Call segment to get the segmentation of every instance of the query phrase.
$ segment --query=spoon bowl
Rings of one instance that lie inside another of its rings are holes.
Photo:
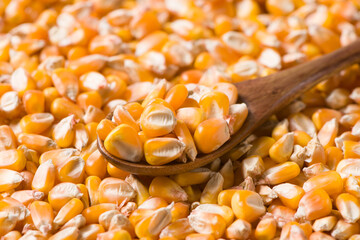
[[[360,39],[344,47],[316,59],[296,66],[265,77],[240,82],[235,84],[238,90],[239,98],[238,103],[242,102],[246,103],[249,112],[246,120],[240,130],[233,135],[227,142],[218,149],[208,154],[199,154],[195,160],[184,163],[173,162],[165,165],[157,166],[150,165],[145,162],[134,163],[120,159],[112,155],[105,149],[103,141],[98,137],[98,148],[102,155],[112,164],[119,168],[134,174],[156,176],[177,174],[201,167],[224,155],[247,137],[273,114],[274,114],[320,82],[330,77],[341,70],[354,64],[360,62]],[[109,114],[106,118],[111,119],[113,114]]]

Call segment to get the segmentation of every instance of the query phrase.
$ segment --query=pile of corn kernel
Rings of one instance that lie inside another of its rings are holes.
[[[237,103],[236,89],[232,83],[267,75],[318,57],[353,42],[360,33],[360,1],[303,0],[142,0],[137,2],[130,0],[2,0],[0,6],[0,234],[2,240],[48,239],[52,240],[179,239],[193,240],[232,239],[281,240],[360,239],[360,67],[355,65],[322,82],[271,118],[269,122],[223,157],[200,169],[167,177],[135,176],[119,169],[107,162],[97,149],[96,140],[98,134],[110,151],[115,139],[110,138],[112,130],[128,126],[138,132],[141,115],[148,104],[167,109],[180,121],[171,124],[172,131],[153,134],[149,140],[143,128],[137,135],[142,143],[163,136],[169,141],[182,141],[180,153],[167,146],[173,156],[145,159],[151,164],[164,164],[177,158],[184,162],[195,157],[194,150],[206,153],[221,145],[213,138],[214,128],[204,128],[206,140],[186,141],[184,136],[193,136],[200,124],[215,118],[226,132],[221,142],[239,129],[246,115],[246,106]],[[141,154],[131,147],[132,152],[120,151],[120,157],[129,154],[128,160],[140,159]],[[212,94],[212,103],[200,104],[202,96]],[[228,117],[234,103],[237,116]],[[114,122],[104,118],[114,110]],[[139,141],[129,138],[129,145]],[[205,112],[215,104],[217,108]]]

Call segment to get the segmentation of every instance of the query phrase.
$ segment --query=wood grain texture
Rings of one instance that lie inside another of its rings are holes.
[[[336,51],[309,62],[307,62],[266,77],[236,83],[239,95],[239,102],[244,102],[247,104],[249,111],[248,117],[241,129],[228,141],[221,147],[217,150],[207,155],[199,155],[195,161],[186,163],[172,163],[161,166],[152,166],[146,163],[133,163],[119,159],[109,154],[104,147],[103,142],[98,137],[98,146],[99,150],[110,163],[124,170],[135,174],[156,176],[163,175],[170,175],[188,171],[205,165],[220,157],[225,154],[248,136],[272,115],[321,81],[326,79],[343,69],[352,65],[360,62],[360,39],[353,43]]]

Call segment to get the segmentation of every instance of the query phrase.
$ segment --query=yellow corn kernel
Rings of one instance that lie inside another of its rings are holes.
[[[188,202],[192,203],[195,202],[199,202],[201,197],[201,191],[199,187],[197,186],[185,186],[187,187],[183,187],[184,191],[187,193],[188,197]]]
[[[48,201],[53,209],[57,211],[58,211],[68,202],[74,198],[79,198],[83,195],[82,194],[79,188],[76,184],[67,182],[63,183],[60,183],[55,186],[49,191],[48,196]]]
[[[122,124],[126,124],[134,128],[137,132],[140,130],[138,125],[130,114],[123,106],[119,105],[115,108],[115,109],[113,113],[113,118],[116,124],[118,125]]]
[[[89,193],[87,188],[86,185],[82,184],[77,184],[77,186],[79,189],[82,195],[80,198],[80,199],[82,202],[84,206],[84,208],[86,208],[90,206]],[[85,178],[85,182],[86,184],[86,180]]]
[[[125,181],[120,179],[110,177],[102,180],[98,188],[99,200],[100,203],[123,203],[123,204],[135,198],[136,194],[135,190]]]
[[[183,239],[190,234],[194,233],[194,231],[192,227],[190,226],[189,221],[187,218],[183,218],[175,221],[170,224],[162,230],[159,236],[160,239],[169,238],[169,237],[177,239]]]
[[[13,149],[9,150],[0,151],[0,169],[7,169],[16,171],[20,172],[21,171],[25,168],[26,163],[26,159],[25,155],[22,150],[18,150]]]
[[[70,115],[75,115],[76,119],[82,119],[84,115],[84,113],[82,109],[77,105],[69,100],[64,98],[57,98],[53,100],[51,104],[50,111],[56,119],[60,120]]]
[[[30,114],[23,117],[20,121],[20,126],[23,132],[25,133],[29,133],[40,134],[46,130],[51,126],[54,121],[54,117],[49,113],[33,113],[35,114]]]
[[[91,154],[88,158],[85,163],[85,171],[87,175],[92,176],[97,176],[101,178],[104,178],[106,174],[107,168],[107,162],[105,159],[97,149],[96,151]]]
[[[174,132],[178,139],[184,143],[185,145],[185,152],[189,159],[193,161],[194,161],[196,157],[197,153],[196,147],[192,136],[188,128],[185,123],[181,120],[178,120],[174,129]]]
[[[263,179],[268,183],[272,185],[274,185],[285,182],[299,175],[300,171],[298,164],[291,162],[288,161],[281,164],[276,165],[266,170],[263,175]]]
[[[305,193],[305,194],[301,199],[299,203],[299,207],[295,215],[296,218],[309,220],[309,221],[313,220],[329,215],[332,209],[332,204],[329,195],[322,189],[316,189]]]
[[[21,235],[22,236],[20,232],[14,230],[10,232],[9,232],[3,236],[3,239],[6,240],[16,240],[20,239]]]
[[[56,174],[56,170],[52,160],[48,160],[47,162],[41,163],[36,172],[33,178],[32,183],[32,188],[33,190],[37,190],[45,193],[46,194],[52,189],[55,183]]]
[[[71,115],[67,117],[62,119],[55,127],[53,131],[52,136],[57,145],[62,148],[71,146],[74,140],[75,136],[75,131],[74,127],[76,122],[75,117],[74,115]]]
[[[186,201],[188,197],[185,191],[175,182],[169,178],[165,177],[155,177],[152,181],[149,188],[149,192],[151,196],[156,197],[160,197],[164,199],[168,202],[169,202],[176,201],[174,202],[182,201]]]
[[[331,120],[334,118],[338,121],[337,122],[339,121],[342,115],[341,112],[340,112],[336,110],[324,108],[321,108],[319,109],[313,113],[312,118],[312,120],[318,130],[320,130],[326,122],[330,121]]]
[[[104,228],[101,225],[97,224],[90,224],[84,227],[79,230],[79,239],[93,239],[97,237],[97,235],[105,232]]]
[[[304,147],[308,144],[311,139],[311,138],[306,132],[299,130],[295,130],[294,133],[294,145],[299,145],[303,147]]]
[[[201,152],[205,153],[209,153],[216,150],[224,144],[230,138],[230,134],[228,126],[225,120],[221,119],[214,118],[210,119],[204,121],[198,125],[194,134],[194,139],[197,147]]]
[[[286,119],[284,119],[276,125],[272,131],[272,138],[274,138],[276,140],[280,139],[282,136],[289,132],[289,121]]]
[[[281,163],[287,161],[290,157],[293,151],[294,141],[294,134],[292,133],[287,133],[274,143],[269,150],[269,154],[272,160],[277,161],[275,162]]]
[[[116,204],[110,203],[101,203],[84,209],[82,213],[86,220],[86,223],[89,224],[98,223],[99,216],[103,213],[107,211],[116,209]]]
[[[41,135],[35,134],[21,133],[18,137],[18,143],[23,144],[27,147],[41,153],[52,150],[58,148],[57,144],[50,138]]]
[[[106,138],[104,142],[104,145],[107,151],[113,155],[122,159],[133,162],[137,162],[141,160],[143,156],[143,149],[142,144],[139,138],[135,129],[130,126],[126,124],[121,124],[112,130]]]
[[[146,217],[136,224],[135,228],[135,232],[137,236],[137,237],[141,238],[145,237],[154,238],[158,237],[163,229],[169,224],[171,223],[171,209],[172,205],[167,206],[169,207],[161,208],[153,212],[150,216]]]
[[[205,115],[204,111],[200,108],[198,107],[182,107],[177,110],[176,115],[177,119],[180,120],[184,121],[191,133],[194,133],[199,124],[205,120]]]
[[[224,233],[226,229],[226,223],[224,219],[218,214],[201,211],[199,211],[193,210],[189,216],[188,218],[191,226],[195,231],[201,234],[210,234],[214,237],[217,238],[221,237]]]
[[[244,220],[250,222],[250,223],[254,221],[265,213],[265,208],[263,204],[262,197],[261,199],[260,195],[255,192],[250,191],[246,190],[238,190],[233,196],[231,202],[231,206],[233,210],[236,217]]]
[[[300,187],[296,185],[288,183],[284,183],[282,184],[276,185],[273,189],[275,192],[279,197],[281,201],[285,206],[295,210],[298,208],[299,202],[305,193],[305,191]]]
[[[213,92],[206,93],[202,96],[199,102],[200,108],[204,111],[206,119],[217,118],[222,118],[228,115],[229,113],[229,99],[224,93],[217,91],[211,91]]]
[[[53,230],[52,221],[53,223],[54,215],[53,210],[50,204],[46,202],[42,201],[35,201],[29,206],[31,216],[34,224],[37,229],[41,232],[46,235],[47,234],[51,231]]]
[[[163,165],[172,161],[180,157],[183,153],[185,148],[184,143],[183,143],[179,140],[172,138],[162,137],[164,138],[153,138],[146,141],[144,145],[144,150],[145,158],[148,163],[152,165]]]
[[[342,162],[341,160],[337,166],[336,171],[337,172],[338,172],[342,178],[347,178],[351,176],[351,175],[355,177],[359,177],[360,175],[357,168],[360,164],[360,160],[355,158],[350,158],[348,159],[343,159]]]
[[[59,211],[54,219],[53,223],[55,226],[56,229],[58,227],[56,226],[61,226],[63,225],[71,219],[82,212],[84,207],[82,201],[77,198],[73,198],[73,199],[66,203]]]
[[[358,223],[347,223],[345,220],[341,219],[336,223],[336,224],[332,231],[331,232],[331,236],[335,238],[336,239],[347,239],[351,237],[352,235],[357,234],[360,232],[360,227]]]
[[[78,239],[79,235],[79,230],[75,227],[69,227],[62,230],[61,230],[55,234],[50,237],[49,240],[74,240]]]
[[[333,216],[325,216],[327,217],[320,218],[314,221],[313,225],[312,227],[314,231],[331,231],[334,227],[335,226],[337,221],[338,221],[337,217]]]
[[[251,148],[248,152],[247,154],[248,156],[257,155],[263,158],[269,155],[269,150],[274,143],[276,142],[274,138],[268,137],[263,136],[258,138],[251,143],[252,147]]]
[[[96,130],[97,134],[102,141],[104,141],[105,140],[107,135],[116,127],[116,124],[113,122],[107,119],[102,119],[97,126]]]
[[[344,220],[350,223],[354,223],[358,221],[360,218],[360,204],[357,198],[351,194],[347,193],[343,193],[339,195],[338,195],[336,199],[336,206]]]
[[[211,175],[211,171],[209,169],[205,168],[199,168],[189,171],[190,172],[181,173],[171,176],[172,179],[178,184],[182,187],[187,186],[205,183],[206,182],[210,179]]]
[[[255,238],[258,240],[270,240],[274,238],[276,233],[276,223],[275,219],[271,218],[263,218],[257,225],[255,231]]]
[[[116,167],[110,163],[108,161],[107,166],[107,173],[112,177],[123,179],[125,179],[128,175],[129,177],[130,173]]]
[[[0,125],[0,136],[1,134],[2,138],[0,138],[0,151],[7,150],[16,148],[17,144],[16,136],[15,135],[13,131],[10,127],[6,125],[2,125],[1,127]]]
[[[166,81],[164,80],[162,80],[151,90],[143,101],[142,104],[143,107],[146,107],[152,99],[159,98],[163,99],[166,93]]]
[[[227,226],[229,226],[233,223],[234,219],[234,215],[233,211],[230,207],[226,206],[220,206],[216,204],[201,204],[193,210],[197,211],[201,211],[209,213],[218,214],[223,217],[223,218],[225,221]]]
[[[315,189],[322,189],[326,191],[330,196],[340,194],[343,190],[343,182],[341,177],[340,174],[335,171],[328,171],[321,173],[313,177],[312,177],[304,183],[303,188],[306,192],[308,192]]]
[[[237,189],[227,189],[222,191],[221,191],[218,196],[218,203],[219,205],[223,205],[231,207],[231,202],[233,195],[239,190]]]
[[[98,240],[114,240],[119,239],[126,240],[130,240],[132,239],[130,235],[127,231],[120,229],[121,230],[116,230],[110,231],[103,233],[98,234],[97,237]]]

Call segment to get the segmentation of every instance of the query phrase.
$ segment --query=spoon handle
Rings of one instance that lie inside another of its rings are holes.
[[[349,45],[311,61],[304,63],[269,76],[252,80],[241,82],[237,84],[239,94],[243,101],[248,104],[255,120],[267,118],[273,113],[279,110],[321,81],[327,79],[335,73],[360,61],[360,39],[359,39]]]

